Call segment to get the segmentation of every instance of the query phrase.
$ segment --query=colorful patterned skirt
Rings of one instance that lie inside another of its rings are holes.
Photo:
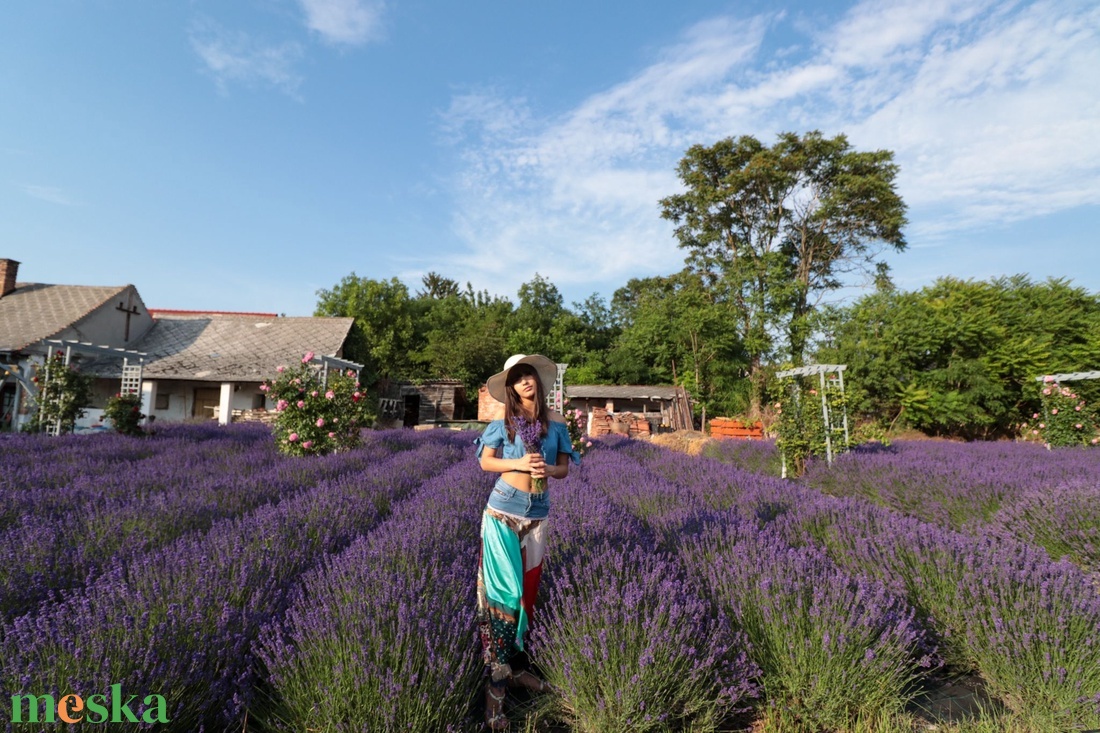
[[[482,543],[477,586],[478,622],[484,660],[495,683],[512,677],[511,659],[524,648],[524,639],[536,601],[546,547],[547,519],[521,519],[504,514],[487,507],[483,514],[481,531]]]

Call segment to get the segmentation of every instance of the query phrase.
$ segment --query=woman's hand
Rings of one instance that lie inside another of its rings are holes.
[[[546,464],[542,455],[538,453],[529,453],[516,460],[517,466],[516,470],[527,472],[531,474],[532,478],[542,478],[546,477]]]

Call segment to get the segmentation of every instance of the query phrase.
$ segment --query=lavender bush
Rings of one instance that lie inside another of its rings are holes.
[[[916,681],[936,663],[915,621],[913,610],[879,582],[843,572],[814,547],[792,548],[767,528],[761,531],[751,522],[728,516],[684,549],[691,567],[695,567],[720,605],[743,628],[751,644],[751,655],[762,668],[768,718],[782,729],[811,730],[842,729],[859,716],[884,717],[900,712],[910,697]]]
[[[302,593],[282,622],[270,625],[260,638],[258,654],[268,668],[276,730],[383,731],[441,731],[458,729],[470,714],[471,705],[481,691],[482,667],[473,621],[476,536],[484,473],[470,463],[456,466],[424,485],[415,497],[401,507],[390,520],[306,577]],[[437,512],[422,511],[430,503]]]
[[[744,637],[731,630],[723,613],[713,610],[688,581],[677,564],[635,544],[602,543],[588,546],[553,567],[542,618],[531,633],[545,675],[559,693],[562,715],[576,731],[653,731],[685,728],[700,731],[714,730],[756,694],[756,670],[747,658]]]

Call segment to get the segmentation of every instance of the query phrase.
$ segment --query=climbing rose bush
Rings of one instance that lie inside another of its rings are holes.
[[[278,451],[288,455],[321,455],[348,450],[360,444],[360,430],[372,424],[374,415],[369,409],[366,392],[361,387],[353,371],[342,372],[330,370],[325,385],[322,372],[312,365],[314,354],[308,351],[299,364],[293,367],[279,367],[277,377],[262,384],[261,388],[275,403],[276,419],[274,423],[274,435]]]
[[[1089,404],[1069,387],[1064,387],[1047,377],[1040,391],[1041,405],[1040,412],[1034,413],[1031,422],[1022,425],[1025,439],[1041,442],[1050,447],[1062,447],[1100,444],[1100,419],[1094,406]]]

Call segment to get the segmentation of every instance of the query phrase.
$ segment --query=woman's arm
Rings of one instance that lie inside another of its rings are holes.
[[[552,466],[546,465],[546,475],[552,478],[559,479],[563,479],[567,477],[569,469],[569,455],[558,452],[556,464]]]

